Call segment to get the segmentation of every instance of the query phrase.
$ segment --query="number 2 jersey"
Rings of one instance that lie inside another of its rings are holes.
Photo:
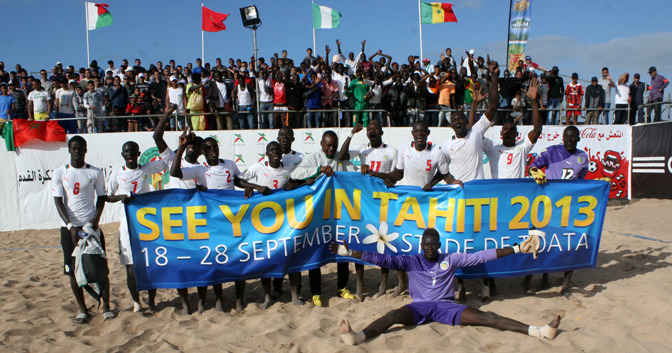
[[[545,175],[547,179],[584,179],[588,171],[589,159],[587,153],[579,149],[572,153],[568,152],[563,145],[555,145],[549,147],[538,156],[531,166],[539,168],[546,167]]]
[[[81,168],[74,168],[69,164],[55,169],[52,179],[52,192],[54,197],[62,197],[65,205],[70,222],[77,227],[83,226],[94,218],[96,213],[96,196],[100,197],[105,195],[105,182],[102,170],[88,164]]]
[[[235,190],[234,182],[236,177],[241,178],[242,174],[233,160],[220,159],[218,165],[212,166],[207,163],[191,167],[182,167],[183,179],[195,179],[198,185],[203,185],[209,189],[226,190]]]

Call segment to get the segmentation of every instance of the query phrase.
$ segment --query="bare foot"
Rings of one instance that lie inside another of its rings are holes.
[[[271,302],[271,301],[270,297],[267,297],[263,303],[258,304],[258,307],[263,310],[265,310],[270,306]]]
[[[374,298],[380,297],[381,296],[385,294],[387,290],[387,286],[386,283],[381,283],[379,288],[379,292],[375,295],[374,294]]]
[[[490,301],[491,299],[490,291],[490,287],[487,285],[483,285],[482,288],[482,294],[481,301],[484,303],[486,303]]]
[[[154,303],[149,303],[148,305],[150,313],[153,315],[155,315],[157,311],[157,309]]]
[[[198,305],[198,313],[202,315],[204,313],[205,309],[205,303],[199,300]]]
[[[244,305],[242,299],[237,299],[236,302],[236,311],[241,312],[244,310]]]
[[[341,319],[339,323],[339,331],[344,342],[349,345],[355,345],[365,340],[364,332],[360,331],[361,332],[353,332],[350,325],[348,320]]]
[[[359,302],[363,302],[364,298],[363,291],[361,290],[357,290],[356,295],[357,299]]]
[[[394,298],[398,296],[404,292],[405,290],[406,292],[406,286],[398,285],[400,286],[397,286],[392,294],[393,299]]]
[[[542,279],[538,287],[538,290],[545,290],[550,288],[548,277],[548,274],[544,273],[543,275],[542,273]]]
[[[299,306],[304,304],[303,300],[302,300],[298,298],[294,299],[292,299],[292,304],[296,305],[300,305]]]
[[[221,312],[223,312],[223,305],[222,301],[224,301],[220,298],[221,299],[217,299],[215,306],[215,310]]]
[[[458,283],[458,288],[455,302],[461,304],[466,303],[466,291],[463,285],[459,284]]]

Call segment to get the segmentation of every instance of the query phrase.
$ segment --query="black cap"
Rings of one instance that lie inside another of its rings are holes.
[[[640,74],[639,73],[635,73],[634,76],[634,78],[640,78]]]
[[[655,66],[651,66],[648,71],[649,74],[653,72],[656,72],[657,71]]]
[[[592,77],[591,82],[597,82],[598,81],[597,77]]]

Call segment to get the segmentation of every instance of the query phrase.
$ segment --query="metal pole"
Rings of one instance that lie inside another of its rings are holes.
[[[510,69],[509,66],[509,34],[511,23],[511,13],[513,6],[513,0],[510,1],[509,14],[509,18],[507,24],[507,32],[506,30],[507,36],[506,55],[506,69]]]
[[[259,73],[257,53],[258,52],[257,45],[257,35],[256,37],[257,26],[253,26],[253,39],[254,61],[254,67],[257,74]],[[260,110],[259,93],[259,84],[258,77],[255,77],[255,82],[256,86],[255,93],[257,113],[258,127],[259,129],[261,126],[261,116],[259,110]]]
[[[86,18],[85,25],[86,32],[87,50],[87,65],[91,64],[90,63],[90,58],[89,39],[89,32],[88,25],[89,21],[88,12],[88,2],[85,2],[85,20]]]
[[[204,32],[203,30],[201,31],[202,37],[202,53],[201,57],[202,63],[205,63],[204,50]],[[204,5],[203,2],[201,5],[203,9]]]
[[[421,0],[418,0],[419,18],[419,26],[420,46],[420,64],[424,58],[423,55],[423,44],[422,27],[422,23],[421,4]]]
[[[313,41],[313,52],[315,56],[317,56],[316,45],[316,34],[314,24],[312,29]],[[312,9],[315,5],[313,1],[311,7],[311,11],[312,13]],[[325,60],[327,59],[329,58],[325,58]]]

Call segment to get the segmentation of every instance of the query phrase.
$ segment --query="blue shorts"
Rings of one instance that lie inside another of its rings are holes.
[[[414,324],[417,325],[430,322],[437,322],[453,326],[456,325],[461,325],[461,318],[462,312],[468,307],[465,305],[457,304],[453,302],[433,302],[414,302],[405,306],[411,309],[414,315]]]

